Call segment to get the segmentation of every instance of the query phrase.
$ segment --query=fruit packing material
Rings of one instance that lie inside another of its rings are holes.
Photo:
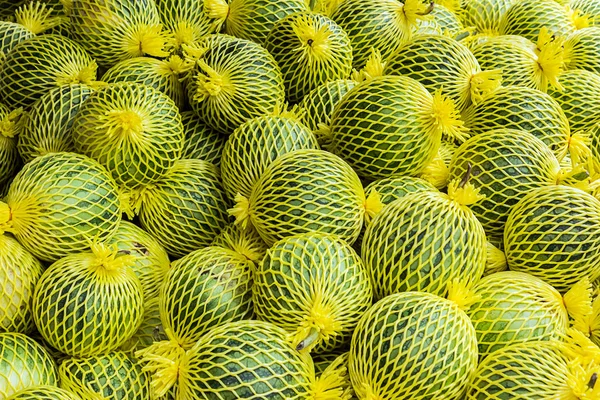
[[[21,390],[8,397],[7,400],[82,400],[80,397],[73,393],[63,389],[54,386],[44,385],[39,385]]]
[[[196,159],[205,160],[220,168],[221,156],[227,137],[217,132],[210,128],[192,111],[183,111],[181,114],[185,137],[182,152],[181,159]]]
[[[256,264],[260,262],[269,248],[252,226],[249,226],[244,229],[240,226],[234,223],[229,223],[213,241],[211,245],[217,246],[235,251]]]
[[[191,1],[167,0],[158,0],[156,3],[158,14],[164,31],[169,40],[167,47],[172,54],[181,54],[185,46],[193,46],[202,41],[205,36],[215,31],[215,21],[210,15],[203,2]]]
[[[0,184],[8,182],[19,170],[22,163],[18,148],[18,135],[23,124],[23,108],[18,108],[10,112],[8,107],[0,103]]]

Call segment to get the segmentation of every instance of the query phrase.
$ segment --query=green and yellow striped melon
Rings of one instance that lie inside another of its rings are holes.
[[[461,114],[465,125],[469,130],[469,134],[473,136],[497,129],[506,128],[529,132],[541,140],[552,150],[559,160],[562,160],[567,153],[571,132],[569,122],[564,112],[558,103],[549,95],[536,89],[526,87],[506,86],[497,89],[479,103],[469,108]]]
[[[427,3],[420,0],[407,0],[403,2],[396,0],[374,0],[367,2],[360,0],[344,0],[331,12],[331,18],[348,34],[353,52],[353,67],[359,70],[366,65],[371,49],[378,49],[385,61],[402,43],[409,39],[419,20],[424,18],[434,8],[431,3]]]
[[[18,44],[7,56],[4,62],[0,66],[0,95],[5,103],[15,107],[29,107],[50,90],[58,86],[80,83],[93,86],[96,82],[97,66],[93,58],[77,43],[63,36],[49,34],[34,37]]]
[[[504,235],[505,252],[510,270],[525,272],[538,277],[563,292],[582,279],[587,278],[592,282],[600,276],[600,265],[597,261],[600,256],[600,201],[593,196],[579,189],[565,186],[544,186],[530,192],[511,208],[506,224]]]
[[[19,43],[51,29],[64,22],[64,18],[56,17],[52,16],[54,10],[46,4],[38,1],[31,1],[22,5],[14,14],[15,20],[14,22],[0,18],[0,64],[2,63],[9,52]]]
[[[562,90],[554,89],[550,89],[548,92],[560,105],[568,119],[570,124],[571,130],[575,132],[592,128],[597,124],[600,113],[600,75],[586,70],[570,70],[560,74],[560,79]]]
[[[164,28],[170,35],[174,47],[171,51],[177,53],[181,53],[184,47],[193,45],[201,42],[203,38],[215,30],[215,21],[205,12],[205,1],[156,0],[155,1],[160,19]]]
[[[462,139],[464,134],[454,103],[439,92],[433,95],[419,82],[407,76],[380,76],[359,84],[346,93],[336,106],[326,133],[331,143],[328,149],[346,161],[362,178],[373,179],[383,178],[394,175],[414,175],[419,173],[433,158],[439,149],[443,134]]]
[[[194,60],[193,67],[187,81],[187,91],[189,103],[198,116],[211,128],[222,133],[229,134],[241,124],[252,118],[273,112],[277,107],[282,105],[285,99],[285,88],[280,68],[271,54],[260,45],[248,40],[234,38],[226,35],[214,35],[201,43],[202,50],[198,52],[199,57]]]
[[[304,124],[312,130],[317,135],[321,124],[329,125],[331,117],[335,107],[346,93],[356,85],[357,81],[343,79],[341,80],[336,80],[323,84],[309,92],[302,100],[300,104],[301,108],[304,112],[303,119]]]
[[[500,23],[505,13],[516,0],[463,0],[460,15],[464,26],[475,28],[477,33],[489,35],[494,35],[499,33]]]
[[[51,345],[63,353],[77,357],[86,357],[103,354],[115,350],[133,335],[141,324],[143,313],[143,292],[141,284],[131,267],[134,257],[130,255],[119,255],[115,249],[102,244],[93,244],[91,251],[69,255],[54,263],[43,273],[36,287],[33,299],[33,314],[36,325],[43,338]]]
[[[220,168],[224,189],[231,200],[238,194],[249,197],[253,186],[270,164],[282,155],[298,149],[319,149],[315,135],[304,125],[295,118],[284,116],[267,115],[251,119],[240,125],[229,137],[223,149]]]
[[[17,392],[5,399],[8,400],[83,400],[72,392],[53,386],[44,385],[39,385]]]
[[[513,344],[540,341],[560,340],[565,336],[570,325],[570,316],[580,321],[591,311],[591,290],[589,281],[583,281],[573,287],[564,297],[551,285],[529,274],[511,271],[503,271],[484,277],[472,289],[476,299],[466,311],[476,330],[480,357],[484,358],[490,354]]]
[[[594,399],[598,397],[599,385],[595,382],[600,371],[598,367],[598,350],[593,344],[584,342],[583,346],[575,346],[555,341],[544,341],[517,344],[498,351],[482,360],[468,385],[464,396],[464,400],[502,400],[544,398],[581,399]]]
[[[82,104],[95,91],[90,87],[79,83],[57,87],[49,91],[33,104],[24,118],[23,128],[20,133],[17,148],[24,162],[28,162],[39,156],[54,152],[71,152],[75,150],[71,131],[74,119]]]
[[[338,350],[349,344],[355,327],[363,313],[371,306],[373,294],[369,276],[360,257],[349,245],[333,236],[320,233],[307,233],[284,238],[277,242],[270,248],[254,274],[252,292],[255,313],[258,319],[270,322],[283,328],[293,336],[292,343],[299,351],[320,353]]]
[[[157,296],[144,301],[144,312],[141,324],[135,334],[123,344],[119,348],[119,350],[131,353],[148,347],[154,343],[157,342],[169,339],[165,332],[160,315],[160,298]]]
[[[590,71],[600,75],[600,27],[589,27],[576,31],[567,37],[564,44],[565,48],[564,52],[565,66],[565,70],[572,70],[581,69]]]
[[[168,56],[168,49],[174,43],[169,43],[170,39],[167,32],[163,29],[155,1],[145,0],[132,1],[128,0],[83,0],[72,2],[69,12],[70,24],[70,36],[84,47],[95,59],[102,66],[109,67],[125,59],[143,56],[164,57]]]
[[[438,192],[432,184],[425,180],[417,177],[399,176],[394,176],[392,177],[379,179],[371,183],[365,187],[365,193],[370,193],[374,190],[379,194],[381,203],[387,205],[410,194],[420,192]]]
[[[32,339],[25,335],[20,333],[0,333],[0,398],[5,399],[18,391],[39,385],[48,385],[55,386],[59,383],[55,364],[51,357],[43,347]]]
[[[490,37],[472,44],[471,50],[483,70],[498,70],[502,71],[503,84],[507,86],[521,86],[533,88],[546,92],[553,87],[561,88],[559,76],[563,67],[563,38],[550,36],[545,28],[541,30],[537,44],[523,37],[514,35],[506,35]]]
[[[369,218],[377,212],[381,205],[377,198],[367,198],[359,178],[349,165],[337,156],[322,150],[295,150],[276,159],[263,173],[253,187],[250,197],[236,196],[236,206],[229,211],[243,228],[251,223],[269,247],[280,239],[297,234],[311,232],[331,233],[352,244],[359,235],[364,220]]]
[[[88,399],[94,395],[105,400],[127,400],[150,399],[150,376],[142,370],[142,366],[137,359],[123,352],[116,351],[86,358],[73,358],[65,360],[60,364],[58,371],[60,379],[60,387],[75,393],[84,399]]]
[[[220,232],[228,222],[227,208],[228,204],[227,198],[222,188],[218,172],[212,164],[199,160],[190,159],[176,161],[172,168],[157,182],[141,189],[138,204],[140,226],[157,239],[170,255],[177,257],[181,257],[199,248],[209,245]]]
[[[211,17],[216,18],[216,22],[226,34],[243,39],[251,40],[262,45],[273,27],[278,21],[294,13],[308,11],[308,5],[306,1],[302,0],[285,0],[281,1],[263,0],[205,0],[205,9]]]
[[[502,235],[505,223],[512,206],[533,189],[543,186],[554,186],[559,178],[560,166],[556,157],[549,147],[531,133],[507,129],[497,129],[474,136],[460,146],[449,166],[451,179],[461,179],[471,168],[470,182],[486,197],[470,206],[488,235]]]
[[[296,103],[302,100],[309,92],[323,84],[339,79],[348,79],[352,71],[352,49],[348,35],[332,20],[322,15],[306,11],[293,13],[276,22],[266,38],[265,47],[273,56],[281,69],[287,98],[291,103]]]
[[[157,295],[164,280],[170,269],[170,263],[168,255],[164,248],[160,245],[156,239],[142,229],[132,223],[122,220],[114,234],[108,242],[111,245],[115,245],[119,252],[119,254],[130,255],[134,257],[131,267],[140,281],[142,288],[145,301],[152,299]]]
[[[486,237],[482,226],[468,206],[480,199],[476,191],[470,184],[460,187],[458,181],[453,181],[448,189],[448,195],[432,190],[424,190],[408,194],[386,205],[367,227],[364,235],[361,254],[374,286],[375,297],[379,299],[395,293],[407,291],[424,291],[442,296],[446,294],[448,283],[458,280],[468,286],[477,282],[483,274],[486,260]]]
[[[566,36],[574,31],[576,27],[566,7],[553,0],[518,0],[513,3],[505,13],[500,23],[500,35],[517,35],[522,36],[532,41],[536,40],[542,28],[546,27],[551,35],[562,36]]]
[[[102,81],[108,84],[113,84],[121,82],[132,82],[146,85],[158,90],[171,98],[179,109],[183,109],[185,102],[185,91],[180,76],[185,68],[184,62],[180,57],[176,55],[164,60],[161,60],[148,57],[138,57],[124,60],[116,64],[106,71],[102,76]]]
[[[4,202],[0,202],[0,227],[14,234],[16,238],[25,248],[42,261],[53,262],[69,254],[85,251],[93,240],[108,240],[115,232],[121,219],[121,203],[117,186],[106,169],[90,158],[73,153],[52,153],[37,158],[25,165],[12,182]]]
[[[200,159],[209,162],[218,167],[220,166],[221,156],[227,137],[210,128],[192,111],[183,111],[181,114],[185,138],[182,151],[182,159]]]
[[[184,353],[174,351],[172,342],[158,343],[138,353],[147,362],[146,369],[154,373],[152,385],[154,397],[165,394],[173,385],[177,383],[177,399],[200,399],[213,400],[247,398],[261,398],[305,400],[325,399],[350,400],[350,393],[343,387],[344,381],[339,370],[331,370],[326,376],[316,377],[312,360],[294,349],[288,339],[288,333],[281,328],[264,321],[239,321],[228,323],[212,329],[188,351]]]
[[[252,226],[248,226],[244,229],[236,223],[229,223],[213,241],[211,245],[220,247],[232,250],[257,264],[261,261],[269,248]]]
[[[389,75],[400,75],[409,77],[418,81],[429,91],[433,93],[440,90],[454,101],[456,107],[461,111],[473,103],[477,103],[487,94],[492,91],[500,85],[500,71],[482,71],[476,58],[466,46],[448,36],[436,35],[416,35],[409,41],[400,46],[387,60],[383,73]]]
[[[456,399],[460,397],[477,366],[477,343],[475,331],[467,315],[454,302],[429,293],[407,292],[392,295],[380,300],[363,315],[353,335],[349,358],[349,373],[352,384],[359,399],[390,399],[409,398],[414,400],[427,399]]]
[[[151,87],[137,83],[122,82],[111,85],[94,92],[81,106],[73,121],[72,134],[76,150],[94,159],[107,168],[118,184],[131,188],[156,182],[163,177],[181,155],[184,137],[183,128],[179,111],[173,100],[163,93]]]
[[[416,29],[416,34],[435,34],[444,35],[450,37],[455,37],[464,30],[464,28],[458,15],[441,4],[436,4],[430,14],[430,18],[419,20]]]
[[[228,322],[248,319],[252,313],[252,284],[255,267],[253,262],[231,250],[214,246],[209,246],[197,250],[174,262],[172,268],[160,290],[160,314],[163,325],[169,339],[176,341],[183,348],[188,350],[211,329]]]
[[[19,153],[18,146],[19,136],[22,132],[23,120],[24,120],[22,110],[19,108],[11,111],[8,107],[0,102],[0,184],[5,184],[9,182],[21,168],[22,159]]]
[[[0,236],[0,332],[15,332],[28,333],[33,328],[34,324],[31,305],[34,289],[42,273],[42,264],[36,259],[11,236],[5,234]]]

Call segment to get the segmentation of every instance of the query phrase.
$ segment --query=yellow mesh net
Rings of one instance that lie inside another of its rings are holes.
[[[15,332],[28,333],[33,327],[33,320],[31,302],[35,286],[42,273],[42,265],[9,234],[0,235],[0,332]]]
[[[361,254],[374,285],[375,298],[380,299],[391,294],[406,291],[423,291],[445,296],[448,283],[455,279],[465,283],[476,283],[481,277],[485,268],[486,252],[486,244],[485,232],[475,216],[466,206],[446,195],[429,190],[409,194],[385,206],[378,216],[367,226],[363,240]]]
[[[334,80],[318,87],[314,89],[304,97],[300,104],[305,113],[303,117],[303,123],[316,134],[321,124],[328,126],[335,107],[344,95],[357,84],[354,80]]]
[[[468,317],[455,303],[432,294],[419,292],[406,292],[389,296],[377,303],[363,315],[353,335],[349,358],[349,375],[358,398],[372,400],[395,398],[425,399],[430,398],[458,398],[477,367],[477,342],[474,329]]]
[[[484,276],[490,275],[498,272],[505,271],[508,267],[505,255],[503,251],[498,248],[495,244],[488,240],[487,245],[487,251],[486,264],[484,272]]]
[[[317,233],[309,233],[284,238],[273,245],[257,269],[252,290],[256,314],[259,319],[270,322],[283,328],[290,333],[291,343],[298,351],[319,353],[333,351],[349,344],[354,329],[359,319],[372,303],[372,289],[367,272],[360,258],[350,246],[333,236]]]
[[[92,251],[67,256],[56,262],[46,270],[38,282],[33,300],[34,318],[39,331],[45,340],[55,348],[68,355],[79,357],[85,357],[102,354],[115,350],[134,334],[142,321],[143,311],[143,294],[140,282],[131,267],[135,257],[128,255],[119,255],[115,246],[111,247],[101,244],[93,244]]]
[[[458,13],[465,27],[474,27],[477,33],[493,35],[499,33],[500,23],[504,15],[509,8],[516,0],[466,0],[462,2],[462,7]]]
[[[88,249],[91,240],[101,240],[109,238],[115,232],[121,217],[120,203],[116,185],[104,167],[87,157],[73,153],[52,153],[35,159],[26,165],[15,178],[10,187],[4,204],[8,206],[9,213],[0,213],[0,226],[13,233],[22,245],[35,256],[44,261],[54,261],[66,255]]]
[[[221,156],[227,137],[217,132],[210,128],[192,111],[183,111],[181,114],[185,137],[182,152],[182,159],[197,159],[206,161],[218,167],[220,166]]]
[[[294,13],[277,21],[266,38],[264,46],[273,56],[281,69],[286,90],[286,98],[293,103],[299,102],[312,90],[330,81],[349,78],[352,67],[352,51],[349,38],[345,31],[332,20],[322,15],[307,11]]]
[[[600,27],[591,27],[578,30],[567,37],[564,44],[565,49],[564,52],[565,70],[575,70],[580,69],[590,71],[600,75]]]
[[[289,118],[277,116],[261,116],[249,120],[238,127],[229,137],[223,149],[221,160],[221,175],[225,191],[230,199],[234,199],[238,193],[248,198],[255,183],[270,164],[281,155],[300,149],[319,149],[316,137],[307,127],[300,122]]]
[[[116,351],[92,357],[67,359],[60,364],[58,371],[60,379],[60,387],[79,395],[82,399],[97,400],[138,399],[150,399],[150,382],[149,375],[142,370],[142,366],[137,359],[120,351]]]
[[[506,225],[504,236],[505,252],[510,270],[526,272],[542,279],[563,292],[582,279],[587,278],[593,281],[600,275],[600,267],[596,261],[600,254],[600,235],[597,231],[600,227],[600,215],[597,210],[600,205],[600,201],[591,195],[581,190],[561,185],[541,187],[524,196],[511,210]]]
[[[269,248],[252,226],[249,226],[245,229],[235,223],[231,223],[226,226],[217,237],[213,240],[212,245],[232,250],[243,256],[247,259],[257,264],[261,261]]]
[[[54,386],[44,385],[38,385],[25,389],[21,390],[6,398],[6,400],[84,400],[72,392]]]
[[[500,24],[500,34],[505,35],[519,35],[535,42],[539,33],[542,28],[547,28],[551,35],[566,36],[575,30],[575,26],[572,21],[567,9],[556,1],[552,0],[520,0],[514,2],[504,15]]]
[[[449,167],[451,179],[462,179],[470,168],[472,172],[469,180],[486,198],[470,206],[488,235],[502,235],[506,219],[512,206],[529,191],[540,186],[555,185],[560,168],[559,163],[552,151],[539,139],[527,132],[508,129],[498,129],[482,133],[471,138],[460,146]]]
[[[24,334],[16,333],[0,333],[0,396],[4,398],[8,397],[21,390],[38,385],[45,385],[58,386],[58,378],[54,361],[41,345]]]
[[[460,19],[456,12],[451,10],[443,5],[436,3],[428,18],[422,19],[417,22],[417,26],[415,29],[414,34],[436,34],[451,37],[456,37],[464,28]]]
[[[123,344],[119,348],[119,350],[131,353],[144,349],[157,342],[164,341],[169,339],[164,330],[160,316],[159,297],[157,296],[144,301],[144,312],[141,324],[135,334]]]
[[[189,45],[193,45],[200,42],[206,36],[214,31],[213,21],[205,11],[203,3],[208,3],[208,1],[203,2],[191,1],[167,0],[156,1],[156,5],[160,19],[164,28],[170,35],[169,47],[172,46],[171,52],[178,53],[182,52],[182,46]]]
[[[351,243],[356,240],[365,218],[367,199],[359,178],[349,165],[335,155],[322,150],[297,150],[280,157],[267,168],[253,187],[250,199],[240,196],[236,198],[236,206],[229,211],[243,228],[250,222],[268,246],[280,239],[300,233],[313,232],[331,233]]]
[[[241,320],[250,317],[252,310],[251,294],[252,278],[255,268],[253,262],[234,252],[224,248],[209,246],[193,252],[175,262],[160,291],[160,313],[165,331],[170,340],[175,341],[186,350],[190,348],[210,329],[228,322]]]

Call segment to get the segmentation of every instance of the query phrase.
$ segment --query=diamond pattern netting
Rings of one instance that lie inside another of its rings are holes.
[[[26,389],[22,390],[6,398],[6,400],[83,400],[78,396],[71,392],[54,386],[44,385],[39,385]]]
[[[120,204],[116,185],[105,168],[90,158],[72,153],[52,153],[35,159],[23,167],[10,186],[6,199],[12,214],[12,232],[25,248],[42,261],[55,261],[67,255],[88,249],[91,241],[108,239],[115,231],[121,218]]]
[[[462,1],[460,15],[463,23],[465,27],[474,27],[477,33],[490,34],[497,34],[499,31],[500,23],[503,16],[515,0],[467,0]]]
[[[23,334],[17,333],[0,333],[0,397],[5,398],[21,390],[38,385],[58,385],[58,380],[55,363],[47,352],[36,342]]]
[[[175,40],[175,45],[174,52],[181,52],[181,45],[192,45],[201,41],[207,35],[214,31],[213,21],[205,12],[204,2],[192,1],[168,0],[156,0],[156,4],[159,16],[164,28],[174,36]]]
[[[184,111],[181,114],[185,137],[182,152],[182,159],[200,159],[211,163],[218,167],[220,166],[222,151],[228,137],[219,133],[210,128],[192,111]]]
[[[39,156],[54,152],[75,152],[71,130],[74,118],[83,103],[94,90],[90,87],[80,84],[74,84],[57,87],[49,91],[33,104],[26,116],[23,128],[18,137],[18,150],[24,162],[28,162]]]
[[[220,247],[232,250],[252,261],[256,264],[261,261],[269,248],[252,225],[244,228],[234,223],[229,223],[213,241],[211,245]]]
[[[302,108],[305,112],[303,118],[304,124],[314,132],[319,131],[319,124],[329,125],[334,108],[345,94],[357,84],[354,80],[335,80],[324,84],[314,89],[303,98],[300,104]]]
[[[34,327],[31,304],[34,288],[42,273],[42,264],[36,259],[11,236],[5,234],[0,236],[0,332],[15,332],[28,333]]]
[[[252,187],[269,165],[280,156],[295,150],[304,149],[319,149],[315,135],[303,124],[293,119],[276,116],[262,116],[251,119],[239,126],[229,137],[223,149],[221,160],[221,174],[224,188],[229,198],[233,200],[238,193],[246,197],[250,197]]]
[[[533,342],[519,344],[507,347],[485,358],[478,367],[472,380],[467,387],[465,400],[505,400],[539,398],[554,398],[561,392],[569,393],[567,382],[568,376],[567,359],[562,353],[555,342]]]
[[[18,149],[18,138],[21,131],[23,116],[20,110],[11,111],[8,107],[0,102],[0,184],[8,183],[16,174],[22,166],[22,161]]]
[[[563,73],[559,77],[563,90],[561,91],[551,88],[547,91],[560,105],[564,111],[570,123],[571,129],[574,132],[590,129],[598,122],[598,115],[600,115],[600,75],[584,70],[571,70]]]
[[[421,171],[435,155],[441,143],[441,131],[432,128],[430,124],[433,107],[433,97],[422,84],[409,77],[399,76],[381,76],[356,86],[347,93],[335,107],[330,126],[332,144],[330,150],[345,160],[362,177],[370,179],[384,178],[393,175],[414,175]]]
[[[600,254],[600,200],[578,189],[564,186],[548,186],[532,191],[520,200],[511,210],[507,220],[504,235],[504,245],[509,269],[528,273],[540,278],[563,292],[585,277],[592,281],[600,276],[600,265],[598,261]]]
[[[410,398],[415,400],[422,399],[443,398],[452,399],[459,398],[477,365],[477,343],[474,329],[466,314],[454,303],[429,293],[407,292],[389,296],[377,303],[363,315],[353,335],[349,358],[349,371],[352,384],[359,398],[387,399]]]
[[[253,263],[242,256],[230,250],[218,247],[205,247],[191,253],[175,262],[160,291],[160,314],[163,325],[170,338],[175,340],[186,349],[191,348],[210,329],[228,322],[250,318],[252,310],[252,280],[255,267]]]
[[[65,37],[57,35],[41,35],[19,43],[7,56],[5,60],[0,66],[0,94],[3,98],[3,102],[12,106],[28,108],[37,100],[50,90],[57,86],[74,83],[92,84],[96,79],[96,63],[79,44]]]
[[[110,171],[117,183],[131,188],[155,182],[161,178],[181,155],[184,137],[183,128],[178,108],[168,96],[157,90],[138,83],[123,82],[111,85],[94,92],[80,108],[73,122],[72,134],[76,149],[81,153],[93,158],[102,164]]]
[[[474,136],[460,146],[450,164],[450,179],[460,179],[464,177],[470,164],[471,168],[470,182],[486,197],[470,206],[488,235],[502,235],[507,217],[512,206],[531,190],[543,186],[555,185],[557,180],[560,167],[557,159],[550,149],[539,139],[527,132],[505,129],[491,131]]]
[[[507,86],[499,88],[476,105],[471,107],[463,112],[462,117],[472,136],[478,135],[492,130],[504,128],[529,132],[544,142],[560,160],[566,154],[571,133],[568,119],[558,103],[549,95],[536,89],[524,87]]]
[[[330,81],[349,78],[352,71],[352,50],[349,37],[334,21],[322,15],[306,11],[292,14],[276,22],[265,41],[265,47],[273,56],[281,69],[286,90],[286,98],[293,103],[297,103],[312,90]]]
[[[110,67],[123,60],[137,56],[147,55],[154,56],[164,56],[160,47],[157,51],[146,52],[142,38],[146,35],[146,40],[160,41],[164,33],[155,1],[143,0],[134,1],[126,0],[90,0],[73,2],[69,15],[70,21],[70,35],[88,51],[92,54],[98,63],[106,67]]]
[[[590,27],[575,31],[567,37],[564,44],[565,50],[565,70],[572,70],[581,69],[600,74],[600,27]]]
[[[421,34],[414,37],[399,47],[388,59],[384,69],[384,74],[406,76],[417,80],[431,93],[441,90],[454,101],[457,109],[462,110],[473,103],[471,83],[472,77],[481,70],[478,61],[468,48],[461,43],[447,36],[431,34]]]
[[[168,255],[166,251],[155,238],[139,227],[127,221],[121,221],[115,233],[107,243],[116,245],[120,254],[129,255],[133,255],[135,258],[131,267],[140,281],[143,290],[144,300],[147,301],[157,296],[161,285],[170,268],[170,263]]]
[[[331,18],[348,34],[353,52],[353,67],[360,70],[365,66],[373,48],[378,49],[381,53],[383,60],[387,59],[397,48],[409,38],[410,29],[403,18],[402,3],[397,1],[377,0],[366,2],[362,0],[347,0],[340,3],[333,12]]]
[[[551,35],[566,36],[575,30],[575,26],[570,18],[566,8],[558,2],[551,0],[520,0],[514,2],[506,12],[503,17],[500,24],[500,35],[517,35],[522,36],[535,42],[542,27],[547,27]]]
[[[485,277],[473,287],[473,292],[479,298],[470,305],[467,312],[476,330],[479,350],[479,354],[482,359],[489,354],[513,344],[527,342],[558,339],[566,334],[569,323],[569,317],[565,308],[562,297],[558,291],[542,280],[528,274],[510,271],[503,271]]]
[[[440,295],[446,295],[448,284],[456,279],[467,285],[475,283],[481,278],[485,267],[486,253],[486,240],[483,228],[469,208],[461,205],[450,199],[444,194],[431,191],[422,191],[409,194],[389,204],[374,218],[365,231],[361,254],[373,283],[376,300],[391,294],[406,291],[423,291]]]
[[[523,86],[545,91],[547,85],[544,74],[539,73],[540,69],[538,62],[538,57],[535,52],[535,44],[523,37],[513,35],[509,36],[496,36],[490,37],[483,41],[471,45],[471,51],[478,61],[483,70],[492,70],[496,69],[502,71],[502,83],[506,86]]]
[[[180,80],[178,72],[174,70],[168,60],[160,60],[147,57],[137,57],[130,59],[124,60],[114,65],[102,75],[102,81],[109,84],[121,82],[131,82],[143,84],[152,87],[170,97],[181,110],[185,104],[185,93],[183,84]]]
[[[132,337],[119,347],[119,350],[129,353],[134,353],[135,351],[144,349],[157,342],[169,339],[164,329],[161,321],[159,304],[160,300],[158,296],[144,301],[144,313],[141,324],[136,332]]]
[[[2,18],[2,23],[0,23],[0,65],[1,65],[10,51],[19,43],[31,38],[35,35],[22,25],[15,22],[10,22]]]
[[[282,239],[273,245],[257,269],[252,290],[255,311],[258,318],[279,326],[294,335],[293,345],[297,346],[303,343],[315,330],[319,338],[310,344],[308,349],[318,353],[333,351],[349,344],[354,329],[363,313],[371,306],[373,294],[368,274],[361,259],[348,244],[332,236],[319,233],[308,233]]]
[[[230,35],[244,39],[251,40],[262,45],[265,41],[269,33],[277,22],[291,14],[298,12],[308,11],[307,2],[300,0],[285,0],[281,1],[263,0],[259,0],[243,1],[230,1],[228,15],[225,24],[225,32]]]
[[[209,48],[196,63],[187,84],[188,99],[192,108],[209,127],[225,134],[229,134],[241,124],[249,119],[272,112],[277,105],[281,106],[286,98],[281,70],[272,55],[261,46],[251,41],[229,37],[224,35],[218,35],[214,38],[210,38],[202,43]]]
[[[141,226],[160,242],[171,256],[181,257],[199,248],[209,245],[220,232],[228,222],[227,208],[228,204],[226,196],[221,186],[217,170],[213,165],[201,160],[178,160],[160,181],[150,186],[143,191],[139,215]]]
[[[186,400],[205,398],[211,400],[249,398],[267,398],[277,400],[303,400],[311,398],[311,382],[314,378],[312,363],[293,349],[287,341],[287,334],[284,330],[266,322],[256,321],[240,321],[226,324],[211,330],[209,334],[203,337],[187,354],[187,369],[179,375],[179,399]]]
[[[141,285],[134,272],[127,264],[112,266],[118,260],[108,260],[97,253],[87,252],[65,257],[51,265],[43,274],[36,287],[33,300],[34,319],[39,332],[48,343],[63,353],[77,357],[87,357],[106,353],[116,349],[134,334],[142,321],[143,313],[143,293]]]
[[[569,5],[572,10],[579,10],[580,14],[588,17],[588,21],[590,26],[600,26],[600,3],[595,1],[585,0],[570,0]]]
[[[366,197],[360,180],[350,166],[337,156],[322,150],[296,150],[277,159],[266,169],[254,186],[249,201],[249,219],[268,246],[283,238],[301,233],[312,232],[332,233],[352,244],[356,239],[362,226],[366,214],[365,205]]]
[[[74,358],[63,361],[60,365],[58,371],[60,379],[60,387],[73,392],[85,399],[93,393],[100,394],[105,400],[127,400],[150,399],[150,380],[148,374],[142,370],[142,365],[134,358],[123,352],[118,351],[87,358]]]
[[[436,4],[429,15],[431,19],[419,20],[415,32],[417,34],[432,34],[445,35],[453,38],[463,30],[463,26],[458,16],[447,8],[440,4]]]

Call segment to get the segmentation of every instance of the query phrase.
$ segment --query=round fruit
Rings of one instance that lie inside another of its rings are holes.
[[[244,229],[240,226],[234,223],[231,223],[224,228],[221,232],[214,240],[211,245],[220,247],[232,250],[249,260],[257,264],[261,261],[269,248],[252,226],[249,226]]]
[[[575,27],[568,13],[567,9],[556,1],[550,0],[519,0],[514,2],[506,12],[503,17],[500,24],[500,35],[519,35],[533,41],[537,39],[540,30],[544,27],[548,29],[550,34],[564,37],[574,31]]]
[[[40,385],[25,389],[20,391],[6,398],[6,400],[80,400],[80,397],[71,392],[59,388],[54,386],[44,385]]]
[[[192,111],[184,111],[181,114],[185,137],[181,159],[197,159],[206,161],[218,167],[220,166],[221,156],[227,137],[217,132],[210,128]]]

